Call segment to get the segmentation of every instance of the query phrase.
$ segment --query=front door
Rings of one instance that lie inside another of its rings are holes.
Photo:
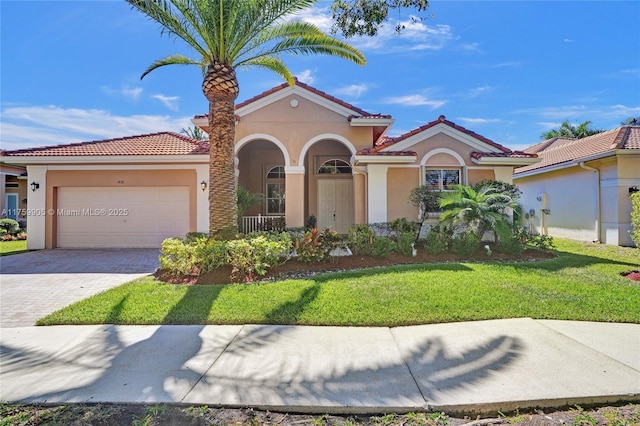
[[[17,220],[18,216],[18,194],[6,194],[6,217],[10,219]]]
[[[318,228],[321,229],[329,228],[336,231],[341,234],[346,234],[354,223],[353,183],[351,179],[320,179],[318,182]]]

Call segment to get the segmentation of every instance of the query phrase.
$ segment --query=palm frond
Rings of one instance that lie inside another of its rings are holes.
[[[191,59],[179,54],[174,54],[161,59],[157,60],[144,71],[139,79],[142,79],[148,74],[152,71],[160,67],[168,65],[177,65],[175,64],[184,65],[202,65],[202,62]]]
[[[293,85],[295,81],[293,75],[286,65],[280,60],[272,56],[262,56],[251,60],[244,64],[246,66],[256,66],[273,71],[282,77],[286,81],[291,85]]]

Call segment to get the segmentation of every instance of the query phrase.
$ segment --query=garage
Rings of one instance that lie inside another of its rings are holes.
[[[151,187],[57,187],[56,223],[57,248],[150,248],[159,247],[164,239],[171,237],[183,237],[189,230],[190,205],[189,198],[189,186],[155,186]]]

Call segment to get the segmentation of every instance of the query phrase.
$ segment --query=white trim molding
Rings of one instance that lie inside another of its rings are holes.
[[[290,165],[290,156],[288,151],[285,145],[277,138],[271,135],[262,133],[256,133],[247,136],[236,142],[234,149],[234,153],[237,155],[240,149],[246,144],[256,141],[261,140],[265,140],[274,144],[280,149],[283,155],[284,159],[284,163],[285,167]]]
[[[311,146],[320,141],[325,140],[331,140],[339,142],[346,146],[350,151],[352,156],[356,154],[357,151],[352,143],[347,139],[341,135],[330,133],[324,133],[316,136],[308,140],[303,147],[299,155],[298,164],[304,164],[305,157],[307,153]]]

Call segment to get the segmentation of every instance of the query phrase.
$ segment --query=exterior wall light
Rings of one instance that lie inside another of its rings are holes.
[[[40,185],[34,181],[30,184],[30,186],[31,188],[34,193],[37,189],[38,190]]]
[[[203,180],[200,184],[201,186],[202,191],[204,192],[206,190],[207,186],[207,182]]]
[[[629,194],[633,194],[639,192],[640,192],[640,188],[637,186],[631,186],[633,187],[629,187]]]

